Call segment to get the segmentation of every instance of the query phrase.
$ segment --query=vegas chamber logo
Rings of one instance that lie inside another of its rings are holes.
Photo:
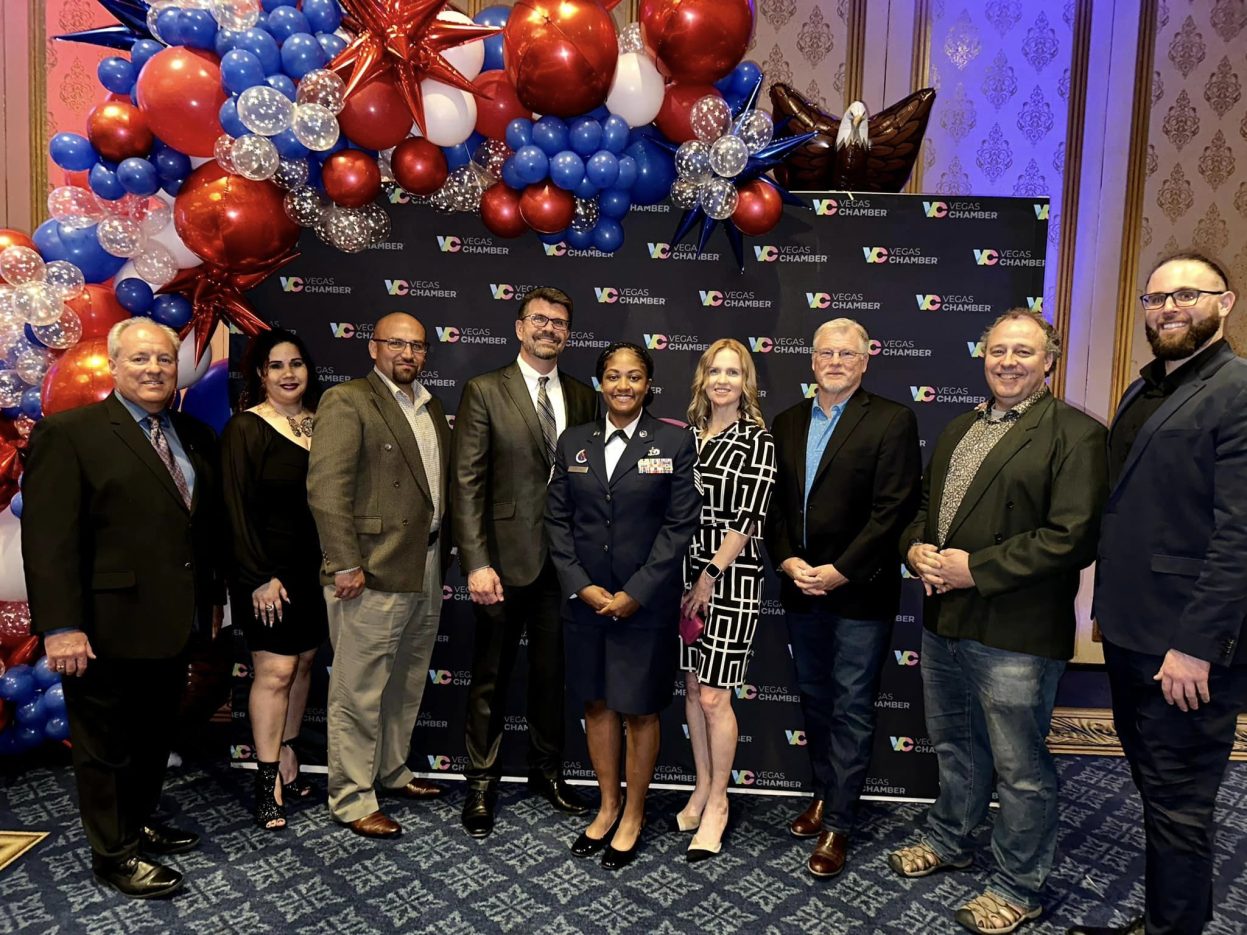
[[[429,669],[428,672],[431,684],[435,686],[444,686],[448,685],[461,686],[469,686],[471,682],[471,670],[455,670]]]
[[[814,198],[811,203],[816,216],[869,217],[887,217],[888,208],[873,206],[868,198],[851,198],[847,200],[840,200],[832,198]]]
[[[349,295],[352,291],[352,287],[348,285],[338,285],[333,277],[313,276],[280,276],[279,280],[282,291],[288,293],[303,293]]]
[[[906,736],[890,736],[889,739],[892,750],[898,753],[911,753],[930,754],[935,751],[929,739],[924,737],[918,738]]]
[[[701,341],[698,335],[692,334],[671,334],[673,335],[643,333],[643,346],[648,350],[658,351],[669,350],[694,351],[704,351],[709,347],[708,343]]]
[[[387,295],[392,296],[404,296],[428,298],[439,298],[454,299],[458,297],[458,293],[456,289],[443,288],[439,281],[431,280],[411,280],[386,278],[384,282]]]
[[[967,387],[949,386],[910,385],[911,399],[916,403],[936,403],[966,405],[975,405],[985,401],[986,397],[972,394]]]
[[[984,343],[982,340],[972,341],[966,341],[967,352],[972,359],[978,359],[983,357],[985,352],[984,347]]]
[[[665,242],[647,242],[648,253],[651,260],[668,260],[714,262],[720,260],[719,253],[700,252],[691,244],[678,243],[673,245]]]
[[[666,306],[666,297],[651,295],[649,288],[604,286],[594,286],[594,293],[596,300],[599,304],[613,304]]]
[[[467,327],[444,325],[439,325],[434,327],[437,340],[442,343],[500,345],[507,343],[507,337],[492,335],[491,330],[487,328]]]
[[[752,290],[698,290],[699,299],[703,307],[770,309],[773,305],[773,300],[761,298]]]
[[[495,244],[492,238],[476,236],[436,235],[436,240],[439,250],[444,253],[486,254],[497,255],[510,255],[510,246]]]
[[[810,349],[803,338],[781,337],[777,339],[767,336],[750,336],[748,342],[751,352],[756,353],[801,354],[808,353]]]
[[[786,729],[785,733],[787,744],[791,746],[806,746],[808,741],[805,730],[796,730]]]
[[[789,263],[822,263],[827,262],[828,258],[827,254],[815,253],[813,246],[802,244],[790,244],[788,245],[754,245],[755,260],[760,263],[784,262]]]
[[[585,249],[574,249],[565,242],[561,241],[553,244],[543,243],[545,255],[551,257],[565,257],[599,259],[610,259],[612,254],[604,252],[592,247]]]
[[[921,247],[905,246],[862,246],[862,251],[864,259],[867,264],[918,265],[938,265],[940,257],[925,254]]]
[[[973,248],[972,252],[975,263],[980,266],[1029,267],[1042,267],[1045,262],[1043,258],[1034,256],[1033,251],[1022,249],[1014,250],[991,248]]]
[[[759,788],[786,789],[799,789],[801,784],[797,780],[789,779],[784,771],[771,770],[732,769],[731,774],[732,785],[743,786],[755,786]]]
[[[1033,203],[1033,209],[1037,220],[1044,221],[1048,221],[1049,219],[1050,203]]]
[[[977,302],[975,296],[958,294],[915,294],[915,300],[919,311],[934,311],[976,313],[988,313],[994,310],[991,304]]]
[[[897,665],[909,667],[919,665],[920,660],[920,656],[918,652],[909,650],[894,650],[894,655]]]
[[[933,352],[931,348],[919,347],[913,339],[870,339],[869,344],[869,350],[870,356],[901,357],[931,357]]]
[[[868,311],[879,310],[882,306],[881,302],[870,300],[862,293],[852,292],[805,292],[808,308],[815,310],[835,310]]]
[[[946,219],[992,220],[998,217],[998,211],[984,209],[980,202],[959,200],[950,202],[940,201],[923,201],[924,216],[929,219]]]
[[[355,339],[368,340],[372,336],[374,323],[330,322],[329,326],[332,336],[337,339]]]
[[[521,298],[536,287],[530,284],[489,283],[488,286],[492,299],[496,301],[508,301]]]

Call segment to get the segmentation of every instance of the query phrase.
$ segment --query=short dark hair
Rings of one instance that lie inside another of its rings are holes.
[[[260,372],[267,363],[273,348],[282,343],[290,343],[296,346],[308,372],[308,380],[302,403],[308,410],[315,411],[321,394],[321,386],[314,362],[303,339],[294,332],[281,329],[270,329],[261,332],[252,338],[244,352],[243,363],[244,388],[239,398],[239,409],[246,409],[261,403],[265,398]]]
[[[596,365],[595,374],[600,383],[603,377],[610,358],[616,353],[623,350],[631,351],[643,362],[646,372],[647,380],[652,380],[654,369],[653,359],[649,352],[640,346],[630,342],[622,341],[612,343],[600,353]]]
[[[543,286],[534,289],[525,294],[518,308],[517,319],[525,318],[526,310],[530,303],[536,300],[543,300],[549,303],[565,307],[570,321],[573,314],[573,302],[569,295],[556,287]]]
[[[1029,320],[1036,324],[1041,330],[1044,336],[1045,345],[1044,350],[1045,355],[1051,355],[1053,368],[1060,358],[1062,351],[1061,337],[1054,326],[1044,318],[1041,312],[1019,307],[1015,307],[1002,314],[984,330],[981,340],[985,354],[987,339],[990,333],[998,326],[1010,320]]]
[[[1215,260],[1201,253],[1194,251],[1182,251],[1165,256],[1154,265],[1149,273],[1148,278],[1163,266],[1171,262],[1188,261],[1200,263],[1220,278],[1226,291],[1232,291],[1230,279],[1223,266]]]

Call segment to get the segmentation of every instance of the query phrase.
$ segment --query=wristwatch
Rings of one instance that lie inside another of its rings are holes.
[[[716,580],[722,575],[722,570],[712,562],[708,562],[702,570],[705,575],[712,580]]]

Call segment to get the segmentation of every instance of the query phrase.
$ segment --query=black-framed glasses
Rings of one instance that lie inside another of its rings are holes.
[[[1165,305],[1167,300],[1172,297],[1175,308],[1188,308],[1194,306],[1202,295],[1223,295],[1228,290],[1207,290],[1192,288],[1182,288],[1171,292],[1154,292],[1141,295],[1140,300],[1144,309],[1149,311],[1162,309]]]
[[[404,349],[409,347],[413,354],[417,354],[426,353],[430,346],[428,342],[416,340],[409,341],[397,338],[390,338],[386,339],[376,338],[371,338],[373,342],[385,345],[390,350],[396,353],[401,353]]]
[[[551,318],[545,315],[536,313],[523,316],[523,320],[530,322],[538,328],[544,328],[548,326],[553,330],[560,333],[564,333],[568,332],[570,325],[570,320]]]

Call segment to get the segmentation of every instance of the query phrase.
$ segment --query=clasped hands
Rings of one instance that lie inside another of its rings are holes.
[[[600,586],[594,585],[588,585],[577,592],[577,596],[596,612],[598,616],[610,617],[617,620],[629,617],[636,613],[640,606],[638,602],[622,590],[613,594]]]
[[[805,595],[814,597],[824,596],[849,580],[830,563],[816,566],[812,566],[803,559],[795,556],[785,560],[780,567],[794,582]]]
[[[908,565],[919,574],[926,595],[943,594],[955,589],[972,588],[975,583],[969,567],[969,553],[960,549],[948,548],[941,550],[929,543],[916,543],[910,547],[907,556]]]

